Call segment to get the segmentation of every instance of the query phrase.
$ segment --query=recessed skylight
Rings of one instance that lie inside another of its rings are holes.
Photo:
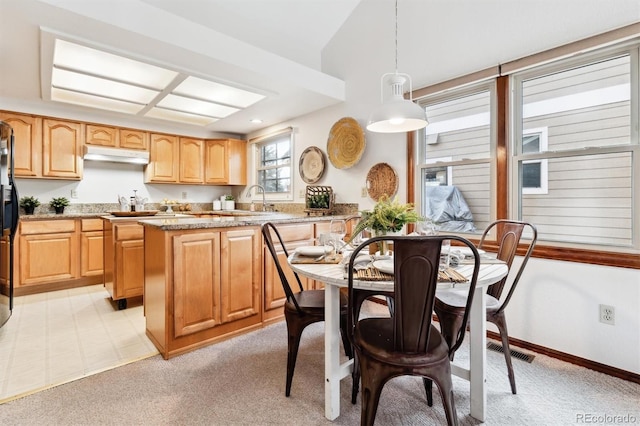
[[[185,74],[73,43],[59,39],[55,39],[51,77],[51,100],[131,114],[204,126],[226,117],[263,99],[264,95],[191,76]]]

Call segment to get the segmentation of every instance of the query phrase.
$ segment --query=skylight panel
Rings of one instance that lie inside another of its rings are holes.
[[[157,103],[157,106],[187,112],[218,118],[222,118],[240,110],[235,108],[180,96],[170,94]]]
[[[131,103],[92,95],[56,88],[51,88],[51,99],[54,101],[64,102],[89,107],[131,114],[137,114],[145,106],[139,104]]]
[[[167,109],[156,107],[148,111],[145,115],[147,117],[156,118],[165,120],[174,121],[204,126],[217,121],[217,119],[215,118],[194,114]]]
[[[54,61],[54,66],[74,70],[80,72],[160,90],[164,89],[178,74],[177,72],[94,49],[58,39],[55,44]]]
[[[184,95],[195,98],[207,100],[217,103],[233,106],[240,108],[245,108],[265,98],[263,95],[226,85],[210,81],[205,80],[191,76],[186,79],[174,89],[172,93],[177,94]]]

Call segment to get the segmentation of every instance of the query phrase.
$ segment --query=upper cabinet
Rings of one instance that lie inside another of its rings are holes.
[[[145,179],[147,183],[176,183],[222,185],[246,185],[246,141],[232,139],[208,140],[180,137],[170,137],[166,135],[151,135],[150,145],[150,162],[147,166],[145,173]]]
[[[14,136],[14,175],[20,177],[40,177],[42,174],[42,118],[36,116],[0,111],[0,119],[8,124],[13,128]]]
[[[84,125],[77,122],[49,119],[43,119],[43,177],[52,178],[81,179],[83,170],[82,149],[84,137]]]
[[[178,183],[179,171],[179,138],[175,136],[160,134],[151,134],[150,141],[150,161],[145,170],[145,181],[148,183]]]
[[[89,145],[97,145],[116,148],[139,150],[148,150],[149,133],[144,131],[91,124],[86,125],[86,139],[85,143]]]
[[[205,171],[205,183],[210,184],[241,185],[246,185],[247,179],[246,155],[247,151],[246,141],[234,139],[215,139],[205,141],[205,163],[204,167]]]

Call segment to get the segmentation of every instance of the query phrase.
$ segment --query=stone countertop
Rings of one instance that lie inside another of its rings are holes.
[[[279,224],[286,223],[315,222],[320,220],[343,219],[351,217],[353,215],[345,215],[311,216],[304,214],[270,213],[272,214],[256,214],[243,216],[239,215],[223,216],[211,218],[196,218],[178,217],[156,218],[158,217],[140,219],[139,223],[145,226],[157,228],[166,231],[220,228],[248,226],[260,226],[266,222],[278,223]]]
[[[53,213],[41,213],[30,215],[20,214],[19,220],[22,221],[47,220],[53,220],[51,219],[60,220],[65,219],[88,218],[99,218],[105,215],[105,212],[95,213],[87,213],[83,212],[73,213],[75,212],[67,213],[57,214]]]

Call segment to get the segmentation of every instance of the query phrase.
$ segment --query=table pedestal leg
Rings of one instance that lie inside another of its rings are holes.
[[[470,328],[470,401],[471,407],[470,412],[471,416],[483,422],[486,416],[486,376],[485,372],[486,362],[486,303],[483,289],[480,288],[475,291],[469,320]]]
[[[339,287],[331,285],[326,285],[325,288],[325,417],[330,420],[336,419],[340,413],[340,383],[341,377],[340,370],[340,328],[339,324],[340,312],[340,302]]]

